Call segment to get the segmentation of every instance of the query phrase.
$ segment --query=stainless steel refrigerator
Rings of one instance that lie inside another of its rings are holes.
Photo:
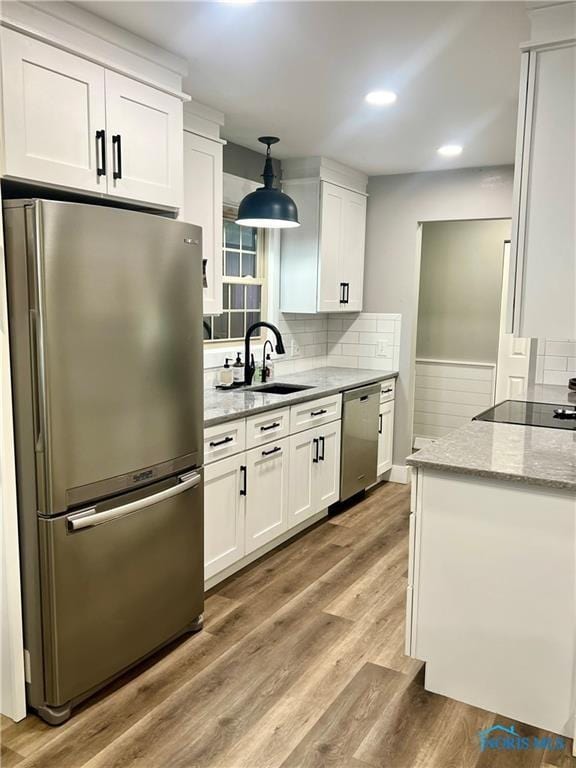
[[[29,705],[53,725],[68,719],[72,707],[139,660],[181,634],[201,628],[203,605],[203,474],[202,252],[200,227],[154,215],[102,206],[40,200],[5,201],[4,214],[17,462],[18,497],[24,601],[26,670]]]

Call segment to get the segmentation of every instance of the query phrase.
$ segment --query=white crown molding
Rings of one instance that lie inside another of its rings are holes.
[[[45,2],[41,3],[29,3],[16,1],[2,3],[0,20],[2,25],[89,60],[170,94],[187,101],[190,97],[181,92],[182,76],[180,70],[185,69],[185,62],[177,57],[87,12],[68,3]],[[178,65],[179,72],[173,68]]]
[[[329,182],[360,193],[365,194],[368,182],[368,176],[362,172],[328,158],[317,156],[282,160],[282,180],[289,180],[314,178]]]

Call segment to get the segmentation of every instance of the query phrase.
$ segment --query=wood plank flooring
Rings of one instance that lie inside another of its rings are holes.
[[[3,768],[342,768],[502,768],[510,766],[576,768],[568,742],[563,752],[535,750],[514,753],[479,750],[477,731],[498,722],[509,726],[511,721],[424,690],[422,664],[403,655],[409,487],[389,483],[371,491],[361,502],[324,521],[214,589],[207,599],[205,631],[180,641],[81,707],[68,723],[53,729],[32,715],[18,725],[1,719],[2,763]],[[518,722],[516,731],[523,735],[547,735]]]

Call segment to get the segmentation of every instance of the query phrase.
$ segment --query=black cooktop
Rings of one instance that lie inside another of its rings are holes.
[[[477,415],[473,420],[478,420],[494,422],[562,429],[576,430],[576,405],[559,405],[544,403],[507,400]]]

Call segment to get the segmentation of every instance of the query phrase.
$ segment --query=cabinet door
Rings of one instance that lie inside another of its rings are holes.
[[[319,452],[318,429],[313,429],[290,436],[290,462],[289,513],[289,527],[292,527],[316,513],[319,509],[317,501],[317,469],[319,462],[318,456]]]
[[[343,290],[342,283],[344,279],[341,274],[342,226],[344,206],[344,189],[327,182],[321,182],[321,204],[319,254],[319,280],[318,311],[325,312],[333,312],[342,310]]]
[[[366,212],[366,197],[359,193],[348,190],[343,190],[344,194],[342,214],[341,237],[342,241],[341,254],[340,280],[345,283],[344,303],[342,307],[343,311],[361,311],[363,304],[363,288],[365,249]]]
[[[84,190],[106,192],[107,187],[105,174],[98,175],[98,166],[101,161],[101,149],[95,133],[105,129],[104,68],[9,29],[1,30],[2,46],[2,77],[4,132],[4,175]]]
[[[527,80],[525,125],[521,125],[518,140],[522,145],[521,173],[517,173],[517,186],[520,181],[519,209],[513,229],[513,254],[512,265],[516,275],[514,311],[514,332],[521,337],[545,337],[557,339],[576,339],[576,241],[574,234],[576,227],[576,186],[574,182],[574,170],[576,162],[576,45],[572,45],[530,53],[526,76]]]
[[[241,493],[244,488],[244,468],[245,453],[210,464],[205,468],[204,501],[204,575],[206,580],[243,557],[244,549],[245,498]]]
[[[392,465],[393,439],[394,419],[394,400],[380,404],[379,417],[378,456],[378,467],[377,472],[378,476],[391,469]]]
[[[222,144],[186,131],[184,135],[184,187],[183,208],[179,218],[202,227],[203,246],[202,250],[205,269],[205,283],[203,293],[203,314],[208,315],[222,314],[222,222],[223,200],[223,162]]]
[[[247,479],[245,533],[246,554],[252,552],[277,537],[287,529],[288,489],[289,437],[277,442],[248,451],[246,455]]]
[[[336,421],[317,429],[319,444],[319,461],[317,465],[317,475],[315,483],[316,511],[323,510],[340,499],[340,457],[341,435],[341,421]]]
[[[183,116],[181,100],[151,87],[110,71],[105,72],[108,155],[108,192],[119,197],[143,201],[167,207],[180,207],[182,203],[183,151]]]

